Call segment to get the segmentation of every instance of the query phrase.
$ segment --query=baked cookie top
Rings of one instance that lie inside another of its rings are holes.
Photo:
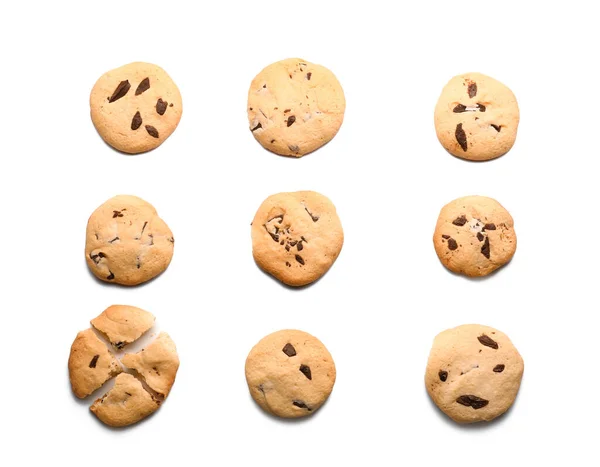
[[[336,370],[332,357],[324,345],[315,337],[305,332],[296,330],[283,330],[271,334],[260,340],[250,352],[246,360],[245,371],[248,387],[253,398],[262,409],[276,416],[287,418],[297,418],[312,414],[325,402],[331,393],[336,379]]]
[[[155,318],[151,313],[133,306],[123,305],[112,305],[91,321],[92,326],[106,337],[117,350],[119,350],[136,340],[153,326]]]
[[[513,220],[508,211],[495,200],[491,198],[480,196],[469,196],[454,200],[442,208],[438,219],[433,238],[435,250],[441,262],[451,271],[473,277],[487,275],[509,262],[515,253],[517,242]]]
[[[262,146],[277,154],[296,157],[300,157],[317,149],[331,140],[337,133],[343,121],[345,106],[345,97],[341,86],[334,74],[326,68],[298,58],[290,58],[272,64],[263,69],[252,81],[248,95],[248,120],[252,133]]]
[[[508,152],[515,142],[520,116],[518,104],[512,91],[502,83],[488,76],[478,73],[469,73],[453,77],[443,89],[435,109],[434,118],[437,137],[446,150],[455,156],[465,159],[479,161],[494,159]]]
[[[90,406],[90,410],[104,423],[110,426],[117,427],[128,426],[141,420],[157,410],[160,406],[160,401],[156,399],[148,392],[143,387],[140,381],[130,374],[124,373],[118,375],[115,381],[115,385],[103,397],[98,399]]]
[[[259,267],[284,283],[293,286],[307,285],[324,275],[336,260],[342,248],[344,239],[343,230],[334,205],[326,196],[310,191],[298,191],[300,192],[281,193],[270,196],[261,204],[252,222],[251,231],[254,258]]]
[[[101,280],[126,285],[137,285],[156,277],[168,267],[172,258],[174,246],[174,237],[168,226],[160,217],[152,205],[138,197],[126,195],[118,195],[108,200],[94,211],[90,217],[87,225],[85,255],[90,270]]]
[[[429,357],[425,377],[427,391],[437,406],[452,419],[460,423],[468,423],[491,420],[506,412],[513,403],[518,392],[524,370],[524,362],[517,350],[508,337],[500,331],[487,326],[472,324],[446,330],[435,337]]]
[[[69,376],[73,392],[79,398],[84,398],[91,394],[98,389],[107,381],[121,372],[122,368],[115,356],[110,352],[106,346],[95,334],[91,328],[78,333],[72,345],[68,362]]]
[[[182,99],[178,88],[166,72],[158,66],[150,63],[134,62],[109,71],[100,77],[91,91],[90,100],[91,118],[101,137],[114,148],[125,153],[136,154],[154,149],[164,142],[173,132],[179,123],[182,112]]]

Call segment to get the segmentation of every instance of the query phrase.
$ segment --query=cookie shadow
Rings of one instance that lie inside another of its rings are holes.
[[[307,423],[319,416],[321,410],[328,404],[329,398],[315,411],[311,414],[303,417],[293,418],[283,418],[270,413],[261,408],[258,404],[252,397],[249,393],[248,396],[257,412],[275,422],[287,425],[288,424],[302,424]]]
[[[294,286],[286,284],[267,272],[262,269],[256,262],[254,262],[255,266],[261,273],[269,278],[273,281],[277,283],[284,288],[293,291],[301,291],[309,288],[321,281],[327,274],[327,272],[320,277],[314,281],[305,285],[299,286]]]
[[[110,282],[104,281],[95,276],[89,267],[86,260],[84,258],[85,267],[89,275],[99,284],[106,287],[117,287],[125,289],[137,288],[141,288],[146,286],[152,283],[161,276],[165,273],[168,267],[162,272],[156,276],[142,283],[135,285],[127,285],[121,284],[114,282]]]

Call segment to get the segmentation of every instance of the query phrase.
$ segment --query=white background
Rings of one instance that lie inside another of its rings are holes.
[[[427,465],[579,465],[596,462],[599,377],[597,287],[600,243],[598,213],[598,30],[594,2],[371,1],[92,1],[2,2],[0,86],[1,322],[4,355],[0,387],[1,459],[7,465],[173,465],[234,466]],[[177,344],[182,364],[169,399],[155,415],[133,427],[117,430],[104,427],[71,393],[67,371],[69,348],[76,334],[107,306],[118,302],[149,309]],[[422,380],[430,347],[437,332],[464,323],[490,324],[508,334],[524,357],[526,370],[518,399],[507,415],[490,424],[462,427],[453,423],[430,402]],[[329,145],[297,161],[264,151],[248,130],[246,103],[249,82],[266,64],[294,56],[327,66],[338,76],[347,98],[344,126]],[[345,230],[345,243],[338,261],[321,281],[300,291],[286,288],[257,269],[251,254],[250,223],[259,204],[271,193],[309,189],[321,192],[335,202]],[[132,61],[149,61],[163,66],[179,86],[184,100],[183,118],[176,132],[157,150],[136,157],[120,154],[104,144],[89,119],[89,92],[100,74]],[[322,339],[336,360],[338,378],[330,400],[314,417],[293,423],[265,415],[250,399],[243,374],[247,352],[264,335],[283,328],[300,328]],[[88,271],[83,257],[86,220],[96,207],[115,194],[135,194],[152,203],[174,232],[177,247],[170,268],[156,280],[134,289],[101,284]],[[453,75],[477,70],[501,80],[515,92],[522,112],[517,143],[506,156],[488,163],[472,163],[451,157],[436,140],[432,113],[442,87]],[[453,198],[472,194],[495,197],[513,214],[519,247],[511,264],[485,280],[471,280],[451,274],[438,262],[431,241],[439,209]]]

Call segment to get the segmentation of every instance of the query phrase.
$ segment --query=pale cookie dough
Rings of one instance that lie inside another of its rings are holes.
[[[468,73],[451,79],[443,89],[435,109],[434,118],[437,136],[443,147],[453,155],[465,159],[479,161],[494,159],[508,152],[515,142],[520,116],[518,104],[512,91],[502,83],[488,76],[478,73]]]
[[[136,423],[159,409],[160,402],[144,389],[141,383],[133,376],[129,374],[123,373],[116,378],[114,387],[109,391],[102,398],[98,399],[91,405],[90,410],[104,423],[113,427],[123,427]]]
[[[517,241],[513,220],[508,211],[504,208],[494,199],[481,196],[469,196],[454,200],[442,208],[438,219],[433,238],[435,250],[441,262],[451,271],[473,277],[487,275],[509,262],[516,251]]]
[[[274,63],[263,69],[252,81],[248,95],[248,121],[253,135],[262,146],[277,154],[296,157],[300,157],[317,149],[333,139],[343,122],[345,107],[345,97],[341,86],[334,74],[326,68],[297,58],[291,58]]]
[[[180,120],[182,112],[182,100],[179,90],[173,81],[163,69],[151,63],[135,62],[110,71],[99,78],[91,91],[90,100],[91,118],[99,134],[109,145],[122,152],[136,154],[154,149],[164,142],[175,130]]]
[[[110,352],[106,346],[95,334],[92,329],[89,329],[78,333],[72,345],[68,362],[69,376],[73,392],[79,398],[84,398],[92,393],[99,388],[107,381],[121,372],[122,368],[118,361]]]
[[[466,423],[491,420],[506,412],[512,405],[517,395],[524,370],[524,362],[517,350],[506,335],[491,327],[473,324],[460,326],[443,332],[435,337],[427,365],[425,380],[427,391],[434,402],[444,413],[457,422]]]
[[[313,282],[326,273],[336,260],[343,246],[344,234],[335,207],[327,197],[313,191],[301,191],[289,193],[281,193],[270,196],[261,204],[252,222],[251,231],[254,258],[259,267],[284,283],[293,286],[301,286]]]
[[[138,197],[125,195],[119,195],[108,200],[94,211],[89,219],[86,232],[85,258],[92,273],[101,280],[126,285],[137,285],[156,277],[168,267],[172,258],[174,246],[174,237],[168,226],[160,217],[152,205]]]
[[[147,347],[135,354],[126,354],[121,360],[126,367],[135,370],[144,380],[151,389],[160,395],[166,397],[169,393],[175,379],[180,363],[175,344],[166,332],[161,332],[157,338]]]
[[[155,318],[151,313],[133,306],[121,305],[112,305],[91,321],[92,326],[106,337],[115,348],[119,350],[136,340],[153,326]]]
[[[285,418],[297,418],[312,414],[325,402],[331,393],[336,379],[336,370],[332,357],[324,345],[314,336],[298,330],[282,330],[269,335],[260,340],[249,353],[245,366],[246,379],[252,397],[261,408],[274,415]]]

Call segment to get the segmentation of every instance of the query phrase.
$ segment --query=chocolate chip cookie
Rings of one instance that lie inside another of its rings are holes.
[[[481,196],[469,196],[454,200],[442,208],[438,219],[433,238],[435,250],[441,262],[451,271],[473,277],[487,275],[509,262],[515,253],[517,242],[513,220],[508,211],[494,199]]]
[[[135,62],[109,71],[99,78],[91,91],[90,100],[91,118],[101,137],[110,145],[120,151],[131,154],[136,154],[154,149],[164,142],[176,129],[182,114],[182,100],[179,90],[173,81],[163,69],[154,64],[139,62]]]
[[[274,63],[263,69],[252,81],[248,95],[248,117],[251,132],[263,147],[277,154],[296,157],[300,157],[314,151],[328,142],[336,135],[343,121],[345,108],[345,97],[341,86],[334,74],[326,68],[298,58],[291,58]]]
[[[508,337],[500,331],[487,326],[473,324],[460,326],[440,333],[434,340],[426,369],[425,382],[428,393],[438,407],[452,419],[460,423],[468,423],[492,420],[505,412],[511,407],[518,393],[524,369],[524,362],[517,350]]]
[[[325,402],[331,393],[336,379],[336,370],[332,357],[324,345],[315,337],[305,332],[296,330],[282,330],[266,336],[255,345],[247,357],[245,368],[246,379],[252,397],[262,409],[274,415],[285,418],[297,418],[312,414]]]
[[[158,276],[168,267],[172,258],[174,246],[174,237],[166,223],[160,218],[152,205],[138,197],[125,195],[119,195],[108,200],[94,211],[90,217],[87,225],[85,255],[88,266],[95,276],[103,281],[127,285],[137,285]]]
[[[443,89],[435,109],[434,117],[437,136],[444,148],[455,156],[468,160],[481,161],[497,158],[510,150],[515,142],[520,116],[517,100],[510,89],[495,79],[479,73],[468,73],[452,78]]]
[[[301,191],[289,193],[281,193],[270,196],[262,203],[253,220],[251,230],[254,258],[259,267],[284,283],[293,286],[300,286],[308,284],[318,279],[328,271],[337,258],[342,248],[344,239],[343,230],[334,205],[327,197],[313,191]]]

